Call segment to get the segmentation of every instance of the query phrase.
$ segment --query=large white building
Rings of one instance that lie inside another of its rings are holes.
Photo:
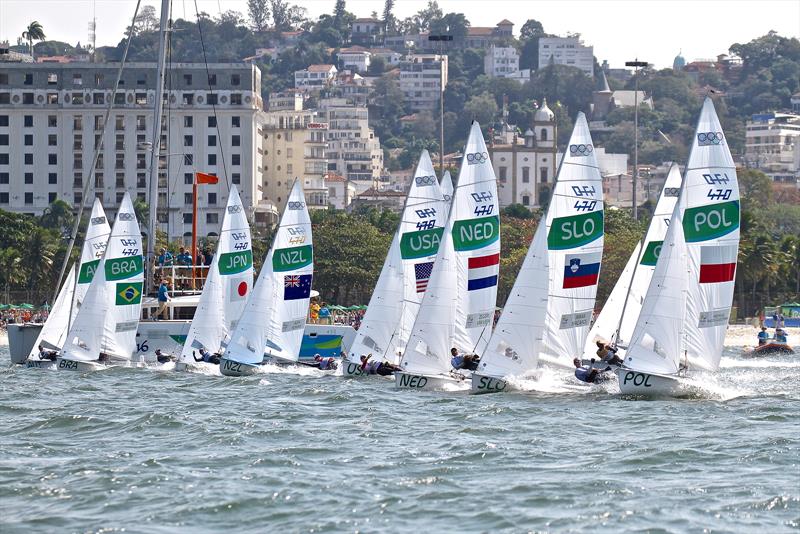
[[[129,63],[123,71],[121,82],[105,132],[103,119],[117,73],[118,64],[76,63],[0,63],[0,209],[38,215],[58,197],[75,206],[92,204],[84,195],[98,139],[102,136],[103,146],[87,196],[101,198],[107,211],[113,213],[126,191],[148,202],[148,147],[151,141],[155,91],[156,65],[152,63]],[[218,174],[220,184],[200,186],[198,228],[201,236],[218,234],[230,184],[237,184],[244,204],[252,213],[262,199],[256,115],[261,106],[259,69],[249,64],[209,64],[210,76],[204,64],[176,63],[169,68],[162,134],[158,208],[159,227],[173,240],[189,236],[192,225],[192,187],[194,171]]]
[[[334,65],[326,64],[315,64],[301,70],[295,71],[294,75],[296,88],[306,90],[317,90],[322,89],[333,83],[338,71]]]
[[[484,57],[484,74],[490,77],[509,77],[519,71],[519,55],[514,47],[507,47],[491,46],[486,51]]]
[[[545,67],[552,63],[558,65],[564,65],[579,68],[586,74],[591,77],[593,76],[594,63],[593,46],[585,46],[579,35],[565,37],[543,37],[539,39],[539,47],[538,66],[540,69]]]
[[[448,59],[447,55],[425,54],[407,55],[399,65],[400,72],[399,85],[412,111],[429,111],[437,109],[440,98],[448,79]]]
[[[767,113],[753,115],[746,124],[745,151],[745,162],[748,167],[759,169],[769,175],[773,180],[781,182],[800,182],[800,115],[785,113]]]
[[[327,152],[328,170],[345,178],[350,181],[360,182],[368,186],[380,178],[383,167],[383,152],[378,138],[368,123],[369,114],[367,106],[356,105],[350,100],[343,98],[320,99],[319,106],[320,121],[327,124]]]

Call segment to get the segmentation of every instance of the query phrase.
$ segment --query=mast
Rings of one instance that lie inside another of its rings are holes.
[[[147,259],[149,265],[155,266],[155,245],[157,226],[159,157],[161,150],[161,131],[163,104],[167,36],[171,25],[169,20],[170,10],[170,0],[161,0],[160,30],[155,99],[155,105],[151,145],[149,182],[149,210]],[[146,286],[145,292],[149,293],[152,289],[153,278],[151,270],[145,280]]]

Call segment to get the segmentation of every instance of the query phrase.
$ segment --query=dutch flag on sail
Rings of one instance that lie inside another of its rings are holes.
[[[718,245],[716,246],[705,246],[701,247],[701,263],[699,277],[700,284],[709,283],[729,282],[734,280],[737,258],[737,245]]]
[[[600,251],[595,253],[577,254],[566,254],[565,259],[563,288],[568,289],[592,286],[597,285],[600,267],[601,257]]]
[[[477,257],[472,257],[468,259],[468,290],[470,291],[497,286],[498,281],[499,265],[499,253],[490,255]]]

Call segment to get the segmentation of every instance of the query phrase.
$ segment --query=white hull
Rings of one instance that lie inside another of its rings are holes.
[[[514,389],[510,384],[501,378],[473,373],[471,379],[471,394],[477,394],[496,393],[506,391],[510,391]]]
[[[345,359],[341,360],[342,371],[342,376],[348,378],[357,378],[369,376],[369,374],[361,369],[361,364],[357,363],[351,362]]]
[[[395,385],[397,389],[437,390],[444,389],[448,385],[455,385],[463,383],[463,381],[450,376],[440,375],[427,375],[404,372],[405,371],[397,371],[395,374]]]
[[[30,360],[30,359],[25,362],[26,368],[45,369],[56,369],[57,361],[47,360]]]
[[[225,376],[248,376],[257,372],[259,365],[257,365],[242,363],[222,358],[219,365],[220,371]]]
[[[57,366],[59,370],[64,371],[90,372],[103,369],[107,366],[96,362],[87,362],[63,359],[59,357],[57,360]]]
[[[680,392],[680,383],[677,375],[662,375],[640,372],[629,369],[619,368],[616,371],[621,393],[625,395],[644,396],[650,397],[657,396],[677,396]]]

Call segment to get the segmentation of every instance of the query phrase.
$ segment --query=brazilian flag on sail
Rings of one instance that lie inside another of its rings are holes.
[[[141,301],[143,282],[123,282],[116,284],[116,294],[115,305],[128,305],[139,304]]]

